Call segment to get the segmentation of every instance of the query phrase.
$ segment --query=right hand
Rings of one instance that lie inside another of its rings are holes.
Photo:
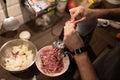
[[[83,40],[82,39],[79,35],[77,31],[75,29],[75,23],[74,23],[70,21],[66,22],[66,23],[64,27],[64,37],[63,41],[69,50],[70,48],[70,51],[72,51],[79,48],[84,46]]]
[[[89,19],[94,18],[93,14],[94,16],[94,14],[92,9],[81,7],[83,6],[79,6],[74,8],[73,8],[69,10],[71,17],[71,21],[75,22],[75,23]],[[79,16],[79,17],[78,18],[78,16]],[[77,20],[76,21],[76,19],[77,19]]]

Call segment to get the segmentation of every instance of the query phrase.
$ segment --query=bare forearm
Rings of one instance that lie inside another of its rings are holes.
[[[75,55],[74,57],[78,67],[81,77],[82,80],[98,80],[98,77],[97,77],[95,72],[89,59],[86,52],[83,53],[79,55]]]
[[[114,20],[118,20],[119,22],[120,18],[120,8],[115,8],[111,9],[98,9],[92,10],[95,12],[95,16],[98,18],[102,18]]]

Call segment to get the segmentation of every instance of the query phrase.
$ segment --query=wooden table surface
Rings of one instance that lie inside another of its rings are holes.
[[[44,46],[46,45],[53,44],[51,43],[55,40],[56,36],[53,36],[51,33],[51,29],[53,29],[53,33],[57,35],[58,36],[63,28],[64,26],[65,20],[66,22],[69,18],[68,16],[64,16],[62,19],[58,20],[57,24],[53,26],[52,26],[45,30],[41,30],[40,26],[36,26],[34,22],[34,20],[29,22],[29,23],[24,24],[20,26],[20,28],[16,31],[4,33],[5,34],[0,35],[0,47],[6,42],[13,39],[18,39],[19,37],[19,33],[25,30],[29,31],[31,34],[31,36],[30,41],[34,43],[36,46],[38,50]],[[27,70],[23,72],[16,73],[12,73],[5,70],[0,66],[0,80],[4,79],[7,80],[32,80],[33,76],[36,75],[37,79],[38,80],[74,80],[73,78],[75,70],[77,69],[75,65],[77,65],[74,62],[74,60],[71,60],[71,63],[68,70],[67,71],[67,72],[60,76],[56,77],[49,77],[44,75],[37,69],[35,64],[32,65],[34,66],[32,66]]]

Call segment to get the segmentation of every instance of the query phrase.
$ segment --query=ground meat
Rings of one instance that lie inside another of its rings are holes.
[[[61,51],[57,48],[50,48],[52,49],[47,49],[43,51],[40,55],[42,64],[41,69],[46,73],[57,73],[61,72],[61,71],[64,67],[63,63],[63,59],[61,55]]]

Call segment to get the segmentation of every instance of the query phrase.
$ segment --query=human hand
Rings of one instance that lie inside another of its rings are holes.
[[[66,23],[64,27],[64,36],[63,41],[67,48],[71,50],[69,51],[72,51],[79,48],[84,46],[84,45],[83,41],[79,35],[79,34],[75,29],[75,23],[74,23],[70,21],[66,22]]]
[[[73,8],[69,10],[71,17],[71,21],[75,22],[75,23],[89,19],[94,18],[94,13],[93,12],[94,10],[87,8],[81,7],[83,6],[79,6],[74,8]]]

